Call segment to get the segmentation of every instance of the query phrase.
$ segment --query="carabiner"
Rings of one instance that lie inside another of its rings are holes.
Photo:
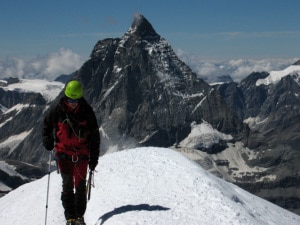
[[[79,160],[78,155],[72,155],[72,161],[73,163],[77,163],[78,161]],[[76,156],[74,157],[74,156]],[[76,158],[75,157],[76,157]]]

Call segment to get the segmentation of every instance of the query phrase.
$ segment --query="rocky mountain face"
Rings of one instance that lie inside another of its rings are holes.
[[[91,57],[76,74],[76,78],[84,84],[88,101],[92,103],[97,114],[102,131],[106,134],[102,139],[104,146],[114,146],[119,149],[140,145],[147,146],[170,146],[176,144],[190,133],[190,123],[196,121],[200,123],[204,120],[226,133],[230,133],[237,138],[242,138],[242,134],[247,131],[246,127],[242,122],[229,108],[217,93],[211,87],[196,76],[189,67],[179,60],[168,43],[156,33],[149,22],[143,16],[135,19],[131,27],[121,39],[107,39],[98,42],[94,48]]]
[[[231,83],[220,85],[216,88],[230,106],[239,116],[243,120],[248,124],[251,129],[248,139],[247,146],[256,153],[256,157],[252,159],[247,159],[247,164],[253,167],[258,166],[263,170],[254,174],[249,174],[236,182],[237,184],[250,191],[283,207],[288,208],[292,211],[299,213],[300,201],[300,192],[299,185],[300,181],[299,174],[300,168],[299,164],[300,154],[299,148],[300,144],[300,102],[299,98],[300,90],[300,67],[294,69],[299,72],[278,71],[276,76],[285,75],[276,82],[268,82],[262,83],[261,81],[270,79],[276,73],[270,74],[265,72],[259,73],[253,73],[239,83]],[[264,174],[272,175],[274,179],[258,181],[258,177],[264,176]],[[292,67],[299,64],[296,62]]]
[[[39,178],[45,174],[47,166],[41,157],[47,158],[45,150],[38,152],[36,145],[41,149],[41,135],[42,116],[47,108],[47,103],[53,99],[49,98],[49,94],[43,95],[38,91],[34,89],[35,84],[29,81],[25,84],[19,78],[9,78],[1,82],[0,93],[0,173],[1,177],[0,182],[4,188],[0,188],[0,194],[8,192],[11,188],[15,188],[23,184]],[[50,83],[45,82],[44,87],[49,86],[51,90],[56,89],[57,84],[54,85]],[[29,89],[25,91],[21,87],[29,84]],[[61,83],[60,91],[63,86]]]
[[[95,111],[101,131],[101,154],[138,146],[148,146],[171,147],[185,154],[211,172],[252,192],[292,211],[299,212],[299,167],[297,163],[299,159],[299,98],[299,75],[293,74],[285,77],[275,84],[267,85],[257,85],[258,81],[268,77],[269,73],[253,73],[239,84],[232,82],[211,86],[202,80],[185,64],[178,58],[166,40],[156,33],[149,21],[141,15],[137,15],[128,31],[120,38],[107,38],[96,43],[89,58],[81,68],[70,76],[81,81],[84,87],[84,95]],[[11,160],[25,162],[35,166],[46,172],[49,153],[44,150],[41,141],[41,130],[44,115],[50,105],[56,103],[62,93],[53,101],[47,100],[44,95],[34,92],[10,91],[0,87],[0,133],[0,160]],[[194,149],[183,145],[195,125],[204,123],[208,124],[214,129],[232,138],[214,140],[212,145],[197,145]],[[71,77],[65,76],[59,79],[64,82]]]

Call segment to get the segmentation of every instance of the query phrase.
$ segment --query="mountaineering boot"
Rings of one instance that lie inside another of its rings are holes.
[[[84,223],[84,218],[82,217],[80,217],[75,220],[75,225],[86,225],[85,221]]]
[[[76,225],[75,219],[68,219],[66,223],[66,225]]]

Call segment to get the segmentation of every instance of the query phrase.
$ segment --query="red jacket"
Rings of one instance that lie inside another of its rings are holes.
[[[85,156],[96,159],[99,157],[100,138],[99,129],[95,115],[90,105],[82,98],[79,103],[78,107],[74,110],[68,107],[65,96],[60,101],[58,105],[54,106],[50,111],[45,117],[44,121],[43,134],[43,139],[44,143],[52,139],[55,143],[54,147],[58,155],[65,154],[72,157]]]

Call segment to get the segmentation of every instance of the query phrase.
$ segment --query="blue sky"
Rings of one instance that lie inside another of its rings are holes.
[[[300,0],[198,0],[174,1],[118,0],[98,1],[92,0],[50,0],[46,1],[36,0],[11,0],[1,2],[0,19],[1,34],[0,39],[0,57],[17,57],[25,59],[30,59],[63,49],[68,49],[84,58],[87,58],[98,40],[110,37],[122,37],[131,25],[135,13],[143,14],[149,21],[157,32],[169,42],[174,50],[181,49],[185,52],[193,54],[205,59],[243,59],[252,58],[256,59],[273,58],[297,58],[300,54],[300,33],[299,18]]]

